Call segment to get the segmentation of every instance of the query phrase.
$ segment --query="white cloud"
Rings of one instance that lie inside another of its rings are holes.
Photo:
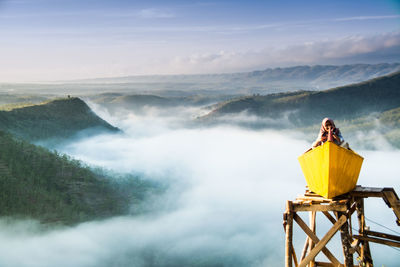
[[[236,52],[222,51],[215,53],[192,54],[186,57],[177,57],[170,63],[170,69],[175,70],[176,73],[182,72],[203,73],[240,71],[277,66],[286,66],[304,64],[323,64],[343,61],[346,63],[363,63],[367,63],[372,60],[379,60],[380,57],[382,62],[387,61],[389,55],[394,62],[400,60],[400,51],[393,55],[393,51],[400,47],[400,32],[395,32],[370,36],[350,36],[342,38],[311,42],[279,48],[275,47],[266,48],[262,50],[258,51]]]

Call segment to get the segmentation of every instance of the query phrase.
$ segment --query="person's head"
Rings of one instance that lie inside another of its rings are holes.
[[[322,126],[325,131],[333,130],[335,127],[335,125],[332,119],[328,118],[325,118],[322,122]]]

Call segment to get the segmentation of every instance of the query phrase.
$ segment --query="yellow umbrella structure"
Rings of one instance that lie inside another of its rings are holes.
[[[347,193],[355,188],[361,168],[363,158],[353,151],[339,146],[332,142],[327,141],[322,145],[305,153],[298,158],[308,186],[310,190],[326,198],[332,198],[339,195]]]

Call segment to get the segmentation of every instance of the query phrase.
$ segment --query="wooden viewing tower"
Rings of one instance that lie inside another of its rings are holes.
[[[303,195],[298,197],[293,201],[287,201],[284,216],[284,228],[286,233],[285,244],[285,266],[290,267],[294,266],[299,267],[312,266],[344,266],[348,267],[359,266],[373,266],[373,262],[369,245],[369,241],[395,247],[400,247],[400,236],[395,236],[390,234],[372,231],[366,225],[364,211],[364,199],[371,197],[382,198],[389,207],[393,209],[397,219],[396,222],[400,227],[400,202],[396,193],[393,188],[374,188],[357,186],[355,189],[345,194],[329,199],[308,191]],[[303,230],[307,237],[301,254],[296,254],[293,245],[293,220]],[[339,230],[344,257],[343,263],[329,251],[326,245]],[[322,213],[333,225],[326,234],[320,239],[316,236],[316,216],[317,212]],[[319,262],[314,259],[320,252],[324,253],[330,262]],[[309,212],[309,225],[299,216],[299,212]],[[352,214],[356,212],[358,223],[352,221]],[[354,233],[352,228],[358,225],[358,233]],[[354,265],[354,256],[357,256],[358,265]]]

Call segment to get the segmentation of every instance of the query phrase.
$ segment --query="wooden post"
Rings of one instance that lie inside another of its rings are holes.
[[[344,263],[346,267],[352,267],[354,266],[353,259],[353,255],[350,250],[351,249],[351,245],[349,233],[349,230],[348,217],[346,221],[341,227],[340,230],[342,244],[344,256]],[[341,212],[340,211],[339,216],[345,216],[347,215]]]
[[[353,212],[351,212],[348,216],[348,220],[349,226],[348,228],[349,232],[349,236],[352,237],[353,235],[353,230],[352,215]],[[355,199],[353,198],[352,197],[352,202],[350,203],[355,203]],[[354,240],[350,239],[350,243],[352,243],[352,241]]]
[[[293,247],[292,243],[293,229],[293,215],[292,202],[287,200],[286,205],[286,210],[284,216],[285,229],[286,233],[285,242],[285,266],[288,267],[292,267],[293,265],[292,259],[293,255]]]
[[[309,214],[309,223],[311,230],[314,233],[312,234],[316,234],[316,212],[314,211],[310,211]],[[314,247],[314,243],[313,240],[309,239],[308,251],[310,252]],[[314,259],[310,262],[309,267],[314,267],[315,265],[315,261]]]
[[[361,262],[364,266],[368,267],[372,267],[373,263],[369,246],[369,242],[365,240],[361,240],[361,250],[360,248],[361,255],[360,253]],[[359,235],[363,235],[365,230],[366,224],[365,226],[364,205],[364,199],[361,197],[356,199],[357,211],[357,216],[359,224]]]

